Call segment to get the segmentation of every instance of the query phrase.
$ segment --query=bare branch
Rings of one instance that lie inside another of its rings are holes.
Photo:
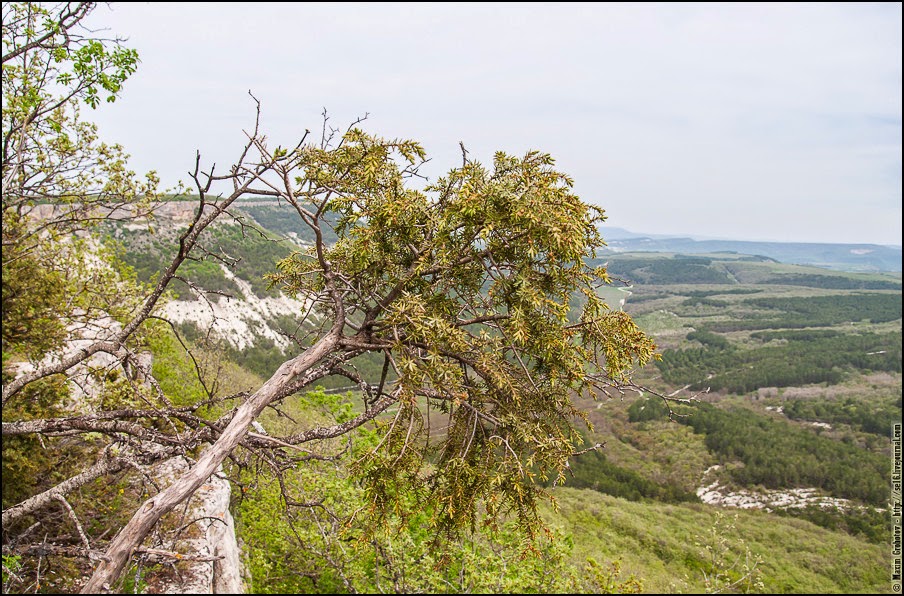
[[[68,513],[69,516],[75,525],[80,538],[85,547],[86,552],[90,552],[91,548],[87,537],[76,515],[74,510],[62,494],[58,494],[54,497],[59,501],[60,501]]]

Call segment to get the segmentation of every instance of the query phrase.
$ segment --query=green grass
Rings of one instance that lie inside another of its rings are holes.
[[[561,487],[552,490],[560,509],[556,515],[548,506],[544,514],[550,525],[564,531],[574,541],[573,560],[578,563],[591,556],[600,561],[621,560],[623,575],[634,574],[643,580],[644,593],[704,592],[703,572],[706,568],[704,551],[708,530],[717,523],[717,515],[720,511],[729,519],[737,514],[734,532],[723,525],[723,532],[736,556],[743,554],[745,546],[762,559],[759,569],[766,593],[878,593],[890,591],[888,548],[871,544],[843,533],[825,530],[803,520],[783,518],[760,511],[723,510],[700,504],[636,503],[584,489]]]

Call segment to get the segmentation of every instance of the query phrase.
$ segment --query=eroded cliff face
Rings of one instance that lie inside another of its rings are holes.
[[[225,341],[238,350],[247,349],[263,339],[271,341],[279,348],[289,348],[293,343],[272,324],[280,316],[297,316],[310,310],[313,305],[310,301],[294,299],[284,295],[261,297],[255,296],[247,282],[234,276],[226,267],[221,265],[224,275],[239,287],[240,294],[232,297],[218,296],[188,300],[172,300],[162,308],[163,316],[177,325],[188,323]]]
[[[169,220],[178,223],[182,223],[193,218],[197,207],[197,202],[189,201],[165,201],[154,207],[155,218],[159,220]],[[62,204],[36,204],[29,209],[30,217],[46,220],[65,213],[71,210],[69,206]],[[99,214],[112,220],[129,221],[135,221],[135,209],[128,207],[119,207],[121,208],[98,210]]]
[[[163,201],[155,205],[153,209],[155,219],[159,221],[169,221],[177,224],[181,224],[194,218],[198,205],[198,201],[184,200],[174,200],[172,201]],[[49,219],[53,216],[64,213],[70,209],[66,205],[38,204],[31,207],[29,211],[31,216],[40,219]],[[132,221],[141,222],[145,219],[136,220],[135,209],[128,207],[121,207],[112,210],[108,209],[103,211],[103,215],[113,220]],[[236,203],[236,207],[275,207],[281,204],[274,200],[263,200],[259,201],[243,200]],[[214,209],[212,205],[206,205],[206,210]]]
[[[221,256],[222,246],[216,230],[238,230],[239,222],[250,227],[242,228],[242,234],[257,238],[257,233],[251,229],[265,229],[248,213],[259,213],[253,209],[276,210],[281,205],[276,201],[241,201],[231,213],[238,219],[225,217],[211,228],[211,234],[200,242],[204,250],[225,258],[206,256],[202,259],[208,267],[207,274],[225,279],[230,290],[217,294],[214,287],[203,287],[205,282],[191,279],[196,285],[191,289],[181,289],[178,297],[163,303],[159,314],[178,326],[193,325],[203,336],[224,341],[239,352],[263,343],[270,343],[280,349],[291,348],[294,344],[277,322],[281,319],[298,319],[300,315],[311,316],[312,301],[290,297],[277,291],[264,293],[254,289],[249,281],[258,282],[265,273],[274,269],[279,258],[308,245],[293,232],[272,237],[283,237],[284,254],[269,261],[250,274],[258,279],[250,280],[248,268],[234,267],[236,263],[249,261],[249,255],[236,248]],[[179,235],[196,215],[198,201],[167,201],[156,207],[153,222],[142,218],[132,219],[114,212],[112,234],[118,240],[126,243],[127,250],[156,255],[161,268],[166,266],[171,255],[167,252],[159,253],[158,242],[177,248]],[[189,278],[192,273],[181,273]]]

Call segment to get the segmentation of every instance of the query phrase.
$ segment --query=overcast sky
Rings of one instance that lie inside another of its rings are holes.
[[[319,130],[323,108],[338,127],[368,112],[365,129],[382,136],[418,139],[433,159],[426,173],[435,176],[460,163],[459,140],[474,158],[489,163],[496,149],[519,155],[532,148],[553,154],[559,168],[573,177],[581,197],[606,209],[610,225],[639,232],[753,240],[901,244],[902,185],[902,4],[511,4],[126,3],[98,7],[88,23],[126,38],[142,59],[120,100],[93,113],[105,140],[122,143],[132,155],[134,170],[156,169],[168,185],[185,178],[199,150],[205,163],[232,164],[255,113],[249,90],[262,101],[263,125],[273,143],[292,144],[307,128]]]

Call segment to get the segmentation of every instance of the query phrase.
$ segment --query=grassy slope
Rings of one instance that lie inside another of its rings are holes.
[[[855,592],[888,591],[888,549],[838,531],[825,530],[805,521],[779,517],[762,511],[722,510],[700,504],[668,504],[626,501],[585,489],[559,488],[556,493],[562,507],[555,523],[574,535],[576,557],[593,556],[598,560],[621,558],[623,571],[645,578],[645,591],[703,591],[695,538],[712,526],[718,512],[739,516],[737,538],[746,540],[752,552],[763,557],[762,571],[767,592]],[[634,286],[626,308],[646,331],[654,335],[661,349],[689,347],[685,334],[707,322],[724,321],[757,314],[749,298],[846,296],[852,293],[901,294],[887,285],[899,283],[900,276],[840,273],[775,263],[713,262],[712,268],[733,274],[730,283],[676,283],[665,267],[633,269],[630,254],[622,268],[636,274]],[[608,461],[661,483],[670,482],[691,489],[714,459],[702,443],[703,438],[672,422],[629,424],[623,414],[635,396],[629,395],[623,399],[587,405],[596,428],[590,440],[607,442],[605,450]],[[764,407],[781,405],[783,399],[852,399],[873,401],[901,391],[900,373],[851,374],[840,385],[771,389],[752,402],[749,396],[710,396],[706,398],[742,404],[765,415],[785,419],[780,414],[766,412]],[[901,331],[901,319],[885,323],[837,324],[830,328],[845,333]],[[871,450],[882,450],[881,437],[869,437],[843,424],[825,435],[871,445]],[[676,389],[662,382],[655,367],[650,366],[636,375],[639,382],[668,393]],[[742,349],[750,342],[750,331],[721,334]],[[691,304],[687,299],[702,292],[723,305]],[[835,285],[877,284],[877,289],[838,289]],[[645,254],[643,260],[667,257]],[[611,257],[616,270],[620,267],[615,256]],[[781,283],[793,275],[793,284]]]
[[[633,574],[642,581],[644,593],[701,593],[705,591],[703,572],[709,570],[704,546],[716,544],[708,535],[715,526],[731,548],[732,560],[748,550],[760,558],[759,573],[766,593],[880,593],[888,590],[888,549],[851,536],[843,532],[825,530],[805,521],[777,516],[761,511],[728,510],[696,503],[668,504],[648,501],[634,502],[600,493],[591,489],[576,489],[566,485],[551,489],[559,508],[544,504],[542,514],[550,527],[562,532],[571,545],[571,562],[580,568],[589,556],[601,562],[621,561],[622,580]],[[643,424],[645,432],[635,428],[620,429],[619,433],[635,434],[634,440],[641,448],[609,436],[607,455],[628,465],[638,464],[651,453],[653,436],[664,437],[654,458],[636,469],[654,478],[676,467],[691,477],[710,461],[698,435],[694,435],[685,427],[667,421]],[[298,410],[298,403],[293,400],[285,405],[293,417],[308,426],[322,414]],[[268,429],[286,431],[286,419],[277,419],[269,410],[261,419]],[[619,425],[620,416],[616,416],[612,425]]]
[[[621,560],[623,575],[634,574],[643,580],[644,592],[704,592],[703,571],[707,569],[704,551],[707,531],[717,523],[717,514],[724,511],[726,523],[737,513],[734,533],[723,526],[722,533],[729,541],[735,556],[744,553],[744,544],[763,560],[758,568],[767,593],[868,593],[889,591],[889,562],[887,548],[867,543],[842,533],[825,530],[805,521],[777,517],[761,511],[724,510],[699,504],[636,503],[601,494],[589,489],[560,487],[552,491],[559,505],[558,515],[546,510],[545,515],[551,526],[560,528],[574,540],[574,560],[579,563],[589,557],[602,561]]]

